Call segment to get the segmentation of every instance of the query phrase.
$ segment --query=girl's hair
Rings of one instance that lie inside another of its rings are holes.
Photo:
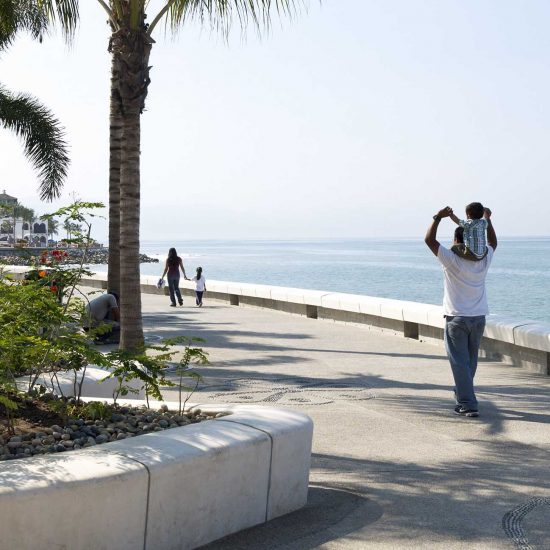
[[[175,248],[170,248],[169,250],[168,257],[167,261],[169,266],[174,266],[178,265],[178,256]]]
[[[196,274],[197,280],[201,278],[202,274],[202,267],[197,267],[196,271],[197,275]]]

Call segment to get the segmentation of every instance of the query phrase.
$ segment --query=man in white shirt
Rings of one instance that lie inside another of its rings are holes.
[[[441,245],[436,239],[438,227],[442,218],[449,217],[453,212],[450,207],[445,207],[433,216],[433,221],[426,234],[425,242],[443,267],[444,277],[444,294],[443,307],[445,319],[445,345],[455,383],[455,393],[457,404],[454,412],[461,416],[478,417],[478,405],[474,389],[474,379],[477,367],[479,347],[485,326],[485,317],[489,312],[485,284],[486,275],[492,260],[493,254],[497,246],[497,238],[491,220],[491,211],[486,208],[485,217],[487,224],[487,255],[482,260],[475,262],[469,261],[460,257]],[[454,245],[463,244],[463,227],[458,227],[455,231]]]
[[[120,315],[118,301],[119,303],[118,295],[114,292],[109,291],[90,301],[86,306],[86,313],[83,324],[84,329],[87,333],[90,328],[94,329],[102,325],[107,325],[107,328],[95,337],[95,343],[118,343],[120,332]]]

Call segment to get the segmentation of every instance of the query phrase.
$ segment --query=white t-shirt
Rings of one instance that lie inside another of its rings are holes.
[[[486,257],[479,261],[472,261],[461,258],[440,244],[437,258],[443,267],[444,275],[444,294],[443,305],[444,315],[470,317],[488,315],[489,312],[485,284],[486,275],[492,260],[494,249],[488,245]]]
[[[197,279],[197,277],[195,275],[192,280],[196,282],[196,291],[203,292],[205,289],[205,285],[206,281],[204,277],[204,276],[201,275],[200,279]]]
[[[104,294],[92,300],[87,304],[86,309],[93,326],[96,326],[106,319],[111,310],[118,307],[118,305],[115,296],[111,294]]]

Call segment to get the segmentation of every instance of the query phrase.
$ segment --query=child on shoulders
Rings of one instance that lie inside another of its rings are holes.
[[[487,247],[486,232],[488,223],[486,218],[489,212],[480,202],[474,202],[466,205],[466,220],[461,220],[453,213],[449,216],[455,223],[464,229],[464,243],[455,245],[451,249],[453,252],[464,259],[475,261],[480,261],[487,255]]]

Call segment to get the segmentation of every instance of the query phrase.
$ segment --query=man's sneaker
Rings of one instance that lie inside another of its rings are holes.
[[[457,405],[454,410],[455,414],[460,415],[458,416],[473,417],[478,417],[479,415],[478,411],[476,410],[468,409],[464,407],[461,405]]]

